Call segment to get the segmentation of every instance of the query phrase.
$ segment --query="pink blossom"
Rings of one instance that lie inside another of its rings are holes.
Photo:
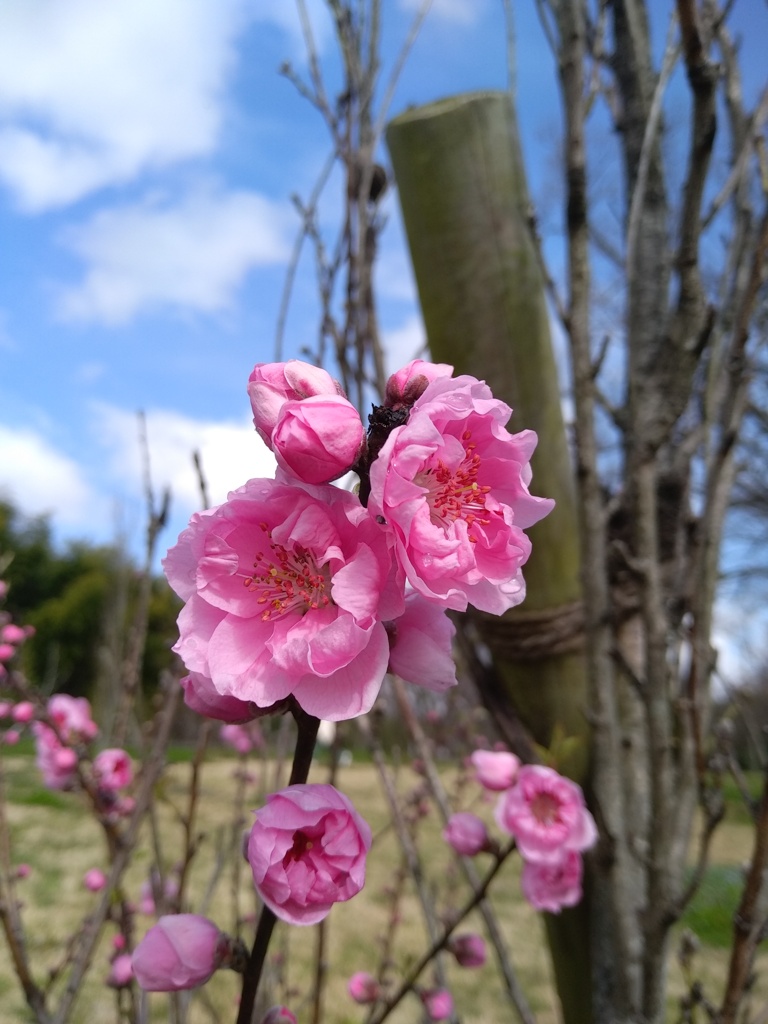
[[[449,941],[448,948],[455,957],[459,965],[466,968],[475,968],[483,966],[486,961],[486,947],[484,939],[480,935],[472,933],[466,933],[453,936]]]
[[[104,789],[112,791],[124,788],[131,784],[133,777],[133,765],[130,757],[124,750],[117,748],[108,748],[99,752],[94,759],[93,766],[95,775],[99,786]]]
[[[230,495],[224,506],[194,516],[163,563],[170,583],[186,604],[179,617],[180,639],[175,647],[190,670],[208,677],[219,694],[267,708],[292,695],[308,713],[330,720],[343,720],[369,711],[378,693],[388,664],[389,646],[383,620],[396,618],[403,610],[402,586],[393,569],[386,535],[353,495],[334,487],[298,487],[270,480],[252,480]]]
[[[14,705],[11,712],[11,716],[16,723],[23,724],[30,722],[35,717],[35,707],[33,703],[29,701],[21,701]]]
[[[20,863],[16,868],[15,873],[17,878],[22,880],[30,876],[32,870],[30,865],[26,863]]]
[[[514,837],[521,855],[526,859],[544,864],[557,864],[566,850],[584,851],[596,841],[597,832],[594,820],[585,805],[583,794],[579,786],[550,768],[538,765],[525,765],[519,769],[516,784],[500,797],[496,810],[496,819],[499,827]]]
[[[55,724],[62,740],[68,743],[74,743],[91,740],[98,734],[98,728],[92,720],[90,702],[84,697],[77,698],[63,693],[53,695],[49,700],[47,706],[48,714]]]
[[[268,797],[267,805],[256,812],[256,818],[248,840],[247,853],[257,890],[264,903],[281,919],[293,924],[312,925],[326,917],[334,903],[348,900],[358,893],[364,885],[366,855],[371,845],[371,830],[346,797],[329,784],[301,784],[291,786]]]
[[[408,682],[423,686],[432,691],[441,692],[456,684],[456,667],[452,652],[452,640],[455,634],[455,626],[442,608],[426,600],[416,593],[409,593],[405,600],[405,611],[396,621],[388,625],[390,644],[389,669]]]
[[[282,407],[272,438],[272,446],[279,466],[299,479],[310,484],[324,484],[344,474],[356,463],[365,446],[365,431],[357,409],[344,397],[337,395],[318,395],[299,401],[288,401]]]
[[[492,791],[502,791],[507,789],[514,783],[521,762],[514,754],[504,751],[475,750],[469,759],[475,768],[477,781],[486,789]]]
[[[193,914],[165,915],[148,931],[133,953],[132,961],[135,978],[141,988],[147,991],[176,991],[194,988],[207,982],[218,968],[225,965],[229,955],[229,941],[209,919]]]
[[[523,894],[528,902],[536,909],[558,914],[562,908],[576,905],[582,897],[582,857],[576,850],[565,850],[558,861],[542,863],[535,861],[524,861],[521,882]]]
[[[199,673],[191,673],[180,681],[184,694],[185,704],[194,711],[209,718],[233,724],[242,724],[251,720],[263,713],[263,709],[259,709],[252,702],[242,701],[234,697],[223,695],[218,692],[209,678]]]
[[[352,999],[357,1003],[362,1005],[366,1005],[374,1003],[380,998],[381,992],[379,983],[369,972],[357,972],[351,976],[348,982],[348,991]]]
[[[297,1017],[286,1007],[281,1005],[273,1007],[269,1010],[262,1020],[261,1024],[297,1024]]]
[[[282,406],[289,400],[299,401],[314,396],[343,396],[343,388],[325,370],[299,360],[284,362],[256,364],[249,378],[248,389],[256,430],[268,446],[272,449],[272,436],[277,424]]]
[[[453,1000],[450,992],[446,989],[437,988],[419,993],[427,1015],[430,1021],[442,1021],[450,1018],[453,1012]]]
[[[78,759],[74,750],[63,745],[54,731],[49,727],[38,721],[33,724],[32,728],[36,744],[36,763],[43,777],[44,783],[51,789],[63,790],[71,787],[77,777],[76,770]]]
[[[453,372],[453,367],[447,364],[437,364],[419,359],[415,359],[394,374],[390,376],[386,384],[385,395],[385,405],[390,408],[407,408],[413,405],[432,381],[441,377],[450,377]]]
[[[0,733],[0,742],[1,742],[9,746],[14,746],[19,742],[21,735],[19,731],[15,729],[9,729],[3,733]]]
[[[451,816],[443,832],[443,837],[459,855],[472,856],[489,849],[490,841],[485,824],[480,818],[469,812],[458,812]]]
[[[8,623],[0,629],[0,640],[5,643],[18,645],[24,641],[30,634],[26,628],[17,625],[13,623]]]
[[[248,731],[240,725],[234,724],[229,724],[221,727],[219,734],[223,742],[234,749],[239,755],[247,755],[253,748],[254,744]]]
[[[104,888],[107,882],[107,878],[103,871],[97,868],[92,868],[87,871],[83,877],[83,884],[90,892],[99,892]]]
[[[10,660],[16,655],[16,648],[14,645],[7,643],[0,643],[0,662]]]
[[[371,467],[369,512],[384,519],[393,536],[395,555],[413,588],[427,598],[452,609],[465,610],[469,602],[483,611],[499,614],[522,601],[526,592],[521,570],[530,553],[530,543],[523,531],[550,512],[554,502],[530,495],[528,489],[531,473],[529,461],[537,439],[531,430],[512,435],[504,429],[512,410],[494,398],[486,384],[468,376],[455,378],[439,377],[431,382],[411,410],[407,423],[393,430]]]
[[[123,988],[129,985],[134,975],[131,955],[127,953],[120,953],[112,961],[109,974],[107,978],[106,984],[114,988]]]

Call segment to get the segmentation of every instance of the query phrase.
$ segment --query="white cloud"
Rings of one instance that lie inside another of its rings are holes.
[[[86,262],[87,268],[83,281],[59,294],[58,313],[65,319],[102,322],[108,324],[124,323],[144,307],[172,306],[212,313],[227,308],[233,302],[234,294],[251,267],[278,263],[285,259],[289,250],[288,236],[294,225],[289,211],[250,191],[225,192],[200,187],[181,200],[170,203],[156,196],[136,204],[101,211],[85,224],[67,229],[61,241]]]
[[[71,202],[103,186],[127,181],[143,170],[210,153],[217,143],[227,77],[235,58],[234,40],[247,12],[244,0],[117,0],[5,0],[0,35],[0,176],[24,209],[34,211]]]
[[[199,485],[192,458],[193,451],[199,451],[211,503],[218,504],[224,501],[228,492],[255,477],[274,475],[275,459],[255,432],[252,421],[245,419],[242,423],[199,420],[169,410],[155,409],[146,413],[147,433],[153,484],[157,493],[167,486],[171,489],[174,513],[186,519],[192,511],[201,507]],[[105,450],[107,474],[123,485],[133,479],[136,493],[141,490],[142,472],[137,420],[135,413],[101,403],[94,406],[94,434]]]
[[[13,428],[0,425],[0,449],[4,453],[0,465],[0,491],[27,515],[55,514],[56,524],[68,530],[82,528],[83,533],[101,518],[106,524],[109,505],[88,483],[82,467],[69,457],[56,450],[43,436],[28,428]]]
[[[431,0],[430,13],[447,21],[462,25],[473,24],[480,16],[485,6],[484,0]],[[425,0],[400,0],[400,8],[409,12],[416,13],[423,8]]]

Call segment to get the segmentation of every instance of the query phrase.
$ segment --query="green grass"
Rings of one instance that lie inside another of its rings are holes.
[[[713,865],[707,871],[702,883],[683,916],[682,924],[694,932],[701,942],[710,947],[724,949],[730,946],[733,936],[733,917],[740,900],[744,882],[743,874],[740,866],[730,865]]]

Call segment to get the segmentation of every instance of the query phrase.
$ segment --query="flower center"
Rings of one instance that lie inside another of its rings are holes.
[[[478,485],[477,476],[481,463],[481,457],[475,452],[476,446],[470,442],[472,433],[468,430],[461,435],[465,450],[464,459],[454,468],[450,468],[440,459],[430,463],[417,475],[415,482],[427,489],[426,499],[431,507],[431,522],[446,529],[460,518],[467,524],[469,541],[475,543],[477,539],[470,531],[474,523],[486,525],[490,522],[485,505],[486,496],[491,487]]]
[[[558,800],[549,793],[543,792],[536,795],[531,802],[531,811],[536,819],[542,824],[548,826],[553,824],[559,819],[560,804]]]
[[[265,607],[261,620],[267,621],[291,612],[303,615],[309,610],[327,606],[331,603],[331,598],[325,591],[330,589],[330,573],[326,566],[318,569],[311,554],[299,544],[290,550],[272,540],[271,531],[264,522],[259,525],[269,541],[269,551],[257,551],[253,564],[254,572],[244,578],[243,583],[250,592],[258,595],[257,602]]]
[[[292,847],[284,854],[283,863],[285,867],[291,861],[298,861],[302,859],[304,855],[312,849],[314,844],[313,839],[303,830],[299,829],[294,834]]]

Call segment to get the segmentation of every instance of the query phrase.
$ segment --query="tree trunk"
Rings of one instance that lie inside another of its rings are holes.
[[[486,377],[496,395],[513,406],[512,429],[534,428],[540,440],[532,461],[534,493],[556,498],[556,509],[530,531],[534,551],[524,570],[528,595],[522,608],[512,610],[500,619],[472,612],[471,624],[494,655],[494,670],[480,682],[484,702],[500,719],[517,714],[538,743],[548,747],[556,729],[570,739],[560,747],[559,769],[584,782],[589,761],[588,690],[583,638],[577,509],[541,272],[529,221],[530,211],[514,112],[508,95],[501,93],[482,93],[454,98],[407,112],[390,123],[387,135],[432,357],[453,364],[457,372]],[[565,1023],[575,1024],[593,1020],[589,941],[589,906],[587,900],[579,907],[546,920]],[[602,980],[610,987],[609,971]]]

